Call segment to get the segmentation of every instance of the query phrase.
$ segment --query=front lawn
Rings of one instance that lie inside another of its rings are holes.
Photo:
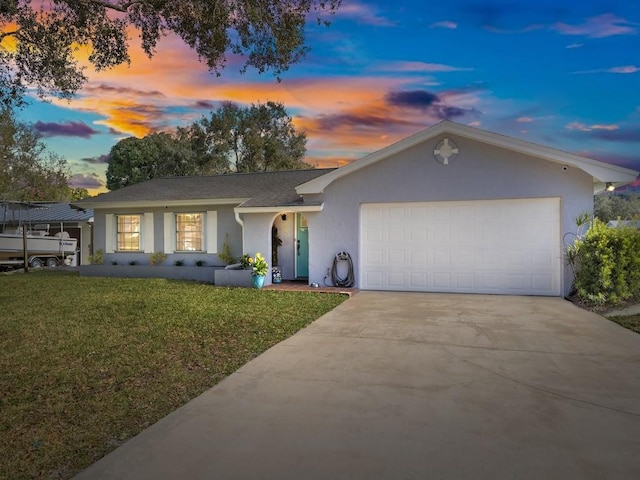
[[[40,271],[27,274],[0,275],[0,479],[61,479],[70,477],[178,407],[215,384],[250,360],[335,307],[347,298],[341,295],[223,288],[204,284],[156,279],[126,279],[79,277],[77,273]]]
[[[615,322],[624,327],[637,333],[640,333],[640,314],[636,314],[636,315],[608,317],[608,319]]]

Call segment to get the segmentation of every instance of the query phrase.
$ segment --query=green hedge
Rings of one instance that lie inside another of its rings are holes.
[[[575,289],[582,300],[589,303],[601,305],[613,305],[636,298],[640,298],[640,230],[633,228],[611,228],[596,218],[584,238],[576,240],[567,250],[568,259],[574,270],[575,280]]]

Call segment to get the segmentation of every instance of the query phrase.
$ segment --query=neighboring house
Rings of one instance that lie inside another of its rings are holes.
[[[283,242],[277,252],[284,279],[302,279],[323,285],[337,253],[347,251],[353,260],[356,286],[361,289],[440,292],[495,293],[560,296],[568,292],[572,280],[563,256],[563,235],[576,230],[575,216],[593,210],[593,194],[611,183],[616,187],[636,180],[637,172],[539,145],[446,121],[338,169],[155,179],[74,203],[95,210],[94,248],[105,251],[105,262],[147,261],[151,251],[167,252],[170,266],[175,259],[206,258],[210,265],[223,265],[216,257],[227,237],[234,255],[264,253],[270,263],[273,227]]]
[[[38,205],[38,208],[26,208],[14,209],[6,208],[6,205],[0,204],[0,232],[5,231],[5,228],[11,228],[23,223],[46,226],[50,235],[54,235],[62,230],[67,232],[71,237],[76,239],[80,253],[77,264],[87,264],[91,253],[93,210],[81,210],[71,207],[69,203],[38,202],[29,202],[29,205]]]
[[[628,227],[630,227],[640,229],[640,221],[632,220],[612,220],[607,223],[607,226],[615,228]]]

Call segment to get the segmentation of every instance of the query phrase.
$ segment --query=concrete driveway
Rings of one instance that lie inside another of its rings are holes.
[[[371,292],[361,292],[304,330],[259,357],[210,390],[156,424],[80,474],[77,479],[616,479],[640,479],[640,336],[558,298]]]

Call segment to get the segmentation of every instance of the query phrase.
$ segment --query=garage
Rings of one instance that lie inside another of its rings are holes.
[[[564,260],[562,239],[577,235],[576,217],[593,212],[594,193],[632,183],[637,179],[638,172],[537,144],[448,121],[444,121],[296,187],[304,202],[317,207],[317,211],[307,213],[309,224],[310,282],[322,284],[337,252],[348,252],[354,261],[355,285],[358,289],[558,296],[569,295],[573,286],[573,271]]]
[[[560,198],[545,198],[397,203],[365,203],[360,206],[360,276],[362,289],[375,290],[473,293],[561,296],[562,252],[561,248],[560,219],[561,211]]]

